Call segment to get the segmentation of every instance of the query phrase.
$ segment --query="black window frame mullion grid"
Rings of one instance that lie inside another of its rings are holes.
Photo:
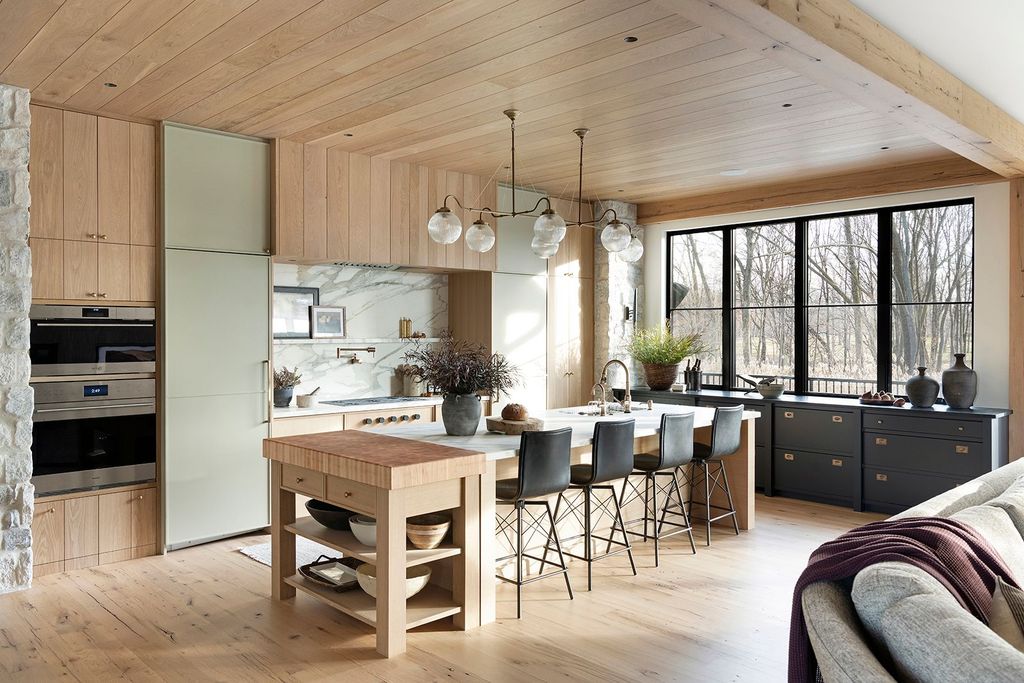
[[[808,218],[798,218],[796,222],[796,231],[794,243],[796,263],[795,268],[794,299],[794,393],[805,394],[807,390],[808,364],[808,311],[807,306],[808,272],[807,237]]]
[[[735,298],[735,258],[733,234],[735,230],[723,230],[723,286],[721,315],[722,313],[722,380],[721,389],[731,389],[735,386],[736,359],[733,305]]]
[[[878,226],[877,239],[878,264],[877,269],[877,333],[877,386],[879,390],[892,391],[892,247],[893,232],[892,227],[893,211],[890,207],[878,211],[877,222]]]

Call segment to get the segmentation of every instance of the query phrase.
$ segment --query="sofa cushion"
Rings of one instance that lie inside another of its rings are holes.
[[[996,497],[988,501],[986,505],[1003,508],[1015,526],[1019,535],[1024,536],[1024,475],[1016,479],[1009,487]]]
[[[1024,655],[964,609],[942,584],[922,569],[899,561],[875,564],[863,570],[855,578],[851,594],[858,617],[877,645],[887,650],[898,679],[924,683],[957,681],[1016,682],[1024,680]]]
[[[984,504],[965,509],[951,515],[951,519],[965,523],[981,534],[1000,555],[1015,579],[1024,576],[1024,541],[1006,510],[989,504]]]
[[[993,594],[992,604],[988,616],[989,626],[994,632],[1020,651],[1024,651],[1024,591],[1007,583],[999,577],[997,587]]]

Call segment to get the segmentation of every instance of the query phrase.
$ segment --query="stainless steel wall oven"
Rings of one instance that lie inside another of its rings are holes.
[[[30,353],[33,378],[43,377],[143,373],[154,373],[156,356],[155,309],[140,307],[91,307],[52,305],[32,305],[30,312]]]

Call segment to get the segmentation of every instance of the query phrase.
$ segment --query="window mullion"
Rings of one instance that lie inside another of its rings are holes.
[[[808,222],[806,218],[796,219],[795,236],[795,255],[794,312],[794,389],[797,394],[806,393],[808,384],[808,323],[807,300],[807,280],[808,276],[807,263],[807,226]]]
[[[733,311],[735,285],[734,274],[734,229],[725,229],[723,233],[723,261],[722,322],[723,337],[722,342],[722,388],[727,390],[733,387],[734,383],[736,363],[734,318]]]
[[[878,237],[877,298],[878,302],[877,317],[877,380],[879,389],[892,390],[892,384],[892,230],[893,210],[884,208],[878,214]]]

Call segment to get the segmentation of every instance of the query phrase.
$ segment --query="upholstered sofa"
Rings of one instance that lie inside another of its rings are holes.
[[[861,571],[850,585],[819,583],[807,587],[802,596],[804,618],[821,673],[825,683],[851,683],[896,681],[995,683],[1024,681],[1024,655],[963,608],[940,583],[924,571],[904,563],[880,563]],[[1002,556],[1018,582],[1024,583],[1024,484],[1024,458],[927,501],[895,517],[936,516],[955,518],[975,527]]]

